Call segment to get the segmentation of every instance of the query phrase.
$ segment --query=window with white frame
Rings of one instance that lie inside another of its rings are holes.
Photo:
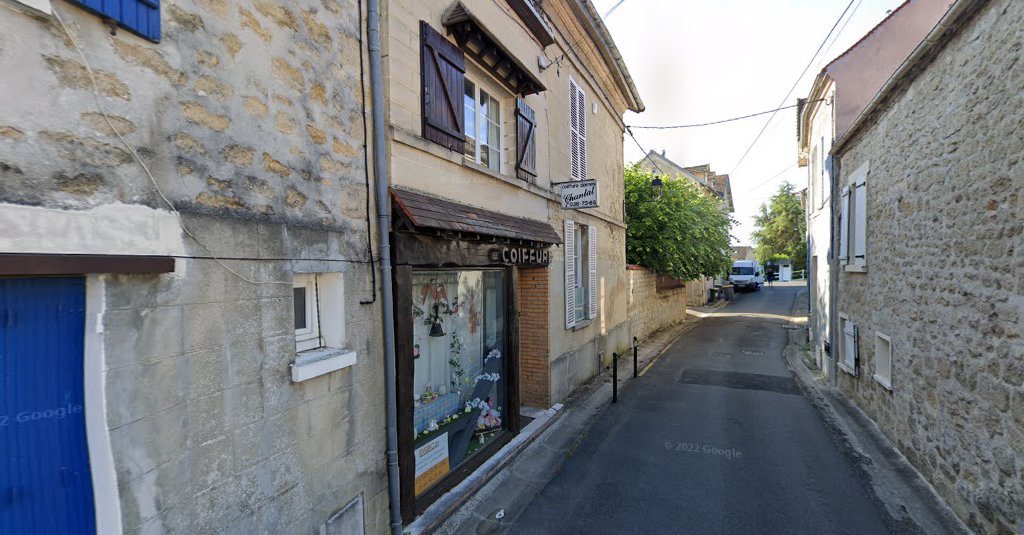
[[[876,333],[874,357],[874,379],[887,389],[891,390],[892,356],[892,345],[891,338],[881,333]]]
[[[847,266],[847,270],[862,271],[867,267],[866,243],[867,217],[867,194],[866,187],[869,164],[865,163],[852,174],[851,184],[842,190],[840,204],[840,232],[839,257],[840,263]]]
[[[293,296],[294,322],[296,341],[296,351],[302,351],[318,348],[324,346],[320,332],[319,319],[318,278],[317,274],[295,274],[293,282]]]
[[[839,363],[839,367],[848,373],[856,376],[858,372],[858,327],[845,316],[840,314],[840,320],[842,337],[841,352]]]
[[[293,278],[293,318],[297,356],[292,368],[293,381],[301,381],[352,365],[357,360],[355,351],[344,349],[346,343],[345,322],[345,299],[343,273],[294,273]]]
[[[570,125],[570,180],[584,180],[588,179],[587,166],[587,154],[586,99],[584,91],[573,79],[569,79],[570,105],[569,121]]]
[[[565,220],[565,242],[566,328],[573,328],[597,317],[598,311],[597,278],[597,228],[592,225],[586,225],[570,220]]]
[[[475,83],[466,78],[465,82],[464,101],[465,157],[497,172],[501,172],[502,149],[501,120],[501,105],[499,100]]]

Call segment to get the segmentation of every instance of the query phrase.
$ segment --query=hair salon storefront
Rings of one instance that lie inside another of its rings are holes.
[[[392,189],[394,222],[393,231],[399,450],[403,518],[408,522],[507,443],[520,429],[518,284],[520,268],[545,269],[550,259],[550,246],[562,242],[549,224],[465,206],[419,193]]]

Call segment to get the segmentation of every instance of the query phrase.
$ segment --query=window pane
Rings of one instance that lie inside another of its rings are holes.
[[[299,330],[307,328],[306,306],[306,287],[297,287],[293,288],[294,322],[295,330]]]
[[[482,165],[490,167],[491,158],[490,155],[490,150],[488,146],[481,144],[480,149],[480,156],[479,161]]]
[[[506,375],[506,284],[504,271],[425,271],[413,273],[412,282],[413,355],[403,357],[413,359],[413,383],[414,399],[399,402],[413,404],[414,443],[416,463],[415,494],[420,495],[496,438],[506,426],[507,411],[516,409],[508,406]]]
[[[481,145],[485,145],[489,144],[489,139],[487,125],[487,119],[489,115],[489,104],[491,100],[490,96],[484,91],[480,89],[480,95],[479,112],[481,123],[478,129],[478,134]]]
[[[468,136],[476,137],[476,132],[475,121],[476,117],[475,98],[475,85],[466,79],[465,83],[464,102],[464,133]],[[471,151],[467,150],[467,154],[473,154]]]

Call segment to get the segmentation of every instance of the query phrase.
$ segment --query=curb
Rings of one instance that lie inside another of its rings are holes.
[[[474,474],[448,492],[405,528],[404,533],[411,535],[421,535],[441,530],[447,533],[464,533],[474,518],[480,519],[476,508],[481,500],[485,501],[518,469],[518,461],[534,455],[528,448],[542,448],[536,451],[551,450],[559,440],[558,434],[582,425],[578,432],[586,433],[596,420],[611,404],[612,392],[610,365],[578,388],[561,404],[557,404],[527,426],[512,441],[484,463]],[[647,337],[647,348],[641,343],[637,367],[647,371],[659,357],[667,351],[679,337],[693,329],[703,318],[698,317],[660,330]],[[619,369],[619,390],[633,378],[627,367]],[[499,523],[504,524],[519,514],[510,510]],[[628,352],[614,362],[620,366],[622,360],[629,361],[632,355]]]
[[[961,535],[973,534],[926,479],[888,439],[874,421],[840,390],[826,383],[822,370],[808,366],[807,352],[794,340],[795,328],[790,334],[790,343],[784,351],[785,362],[808,399],[819,413],[826,427],[830,427],[853,453],[855,466],[867,477],[869,488],[882,510],[888,512],[896,526],[889,526],[898,532]],[[797,292],[790,316],[800,317],[799,300],[808,290]],[[806,325],[790,320],[789,324],[806,330]]]

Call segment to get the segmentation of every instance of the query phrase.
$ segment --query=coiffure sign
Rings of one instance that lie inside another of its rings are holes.
[[[594,208],[598,207],[598,186],[596,180],[583,180],[581,181],[566,182],[560,184],[560,190],[562,202],[562,208],[573,209]]]
[[[550,262],[550,252],[548,249],[525,247],[502,247],[500,248],[491,249],[490,254],[492,261],[513,265],[522,265],[547,266]]]

